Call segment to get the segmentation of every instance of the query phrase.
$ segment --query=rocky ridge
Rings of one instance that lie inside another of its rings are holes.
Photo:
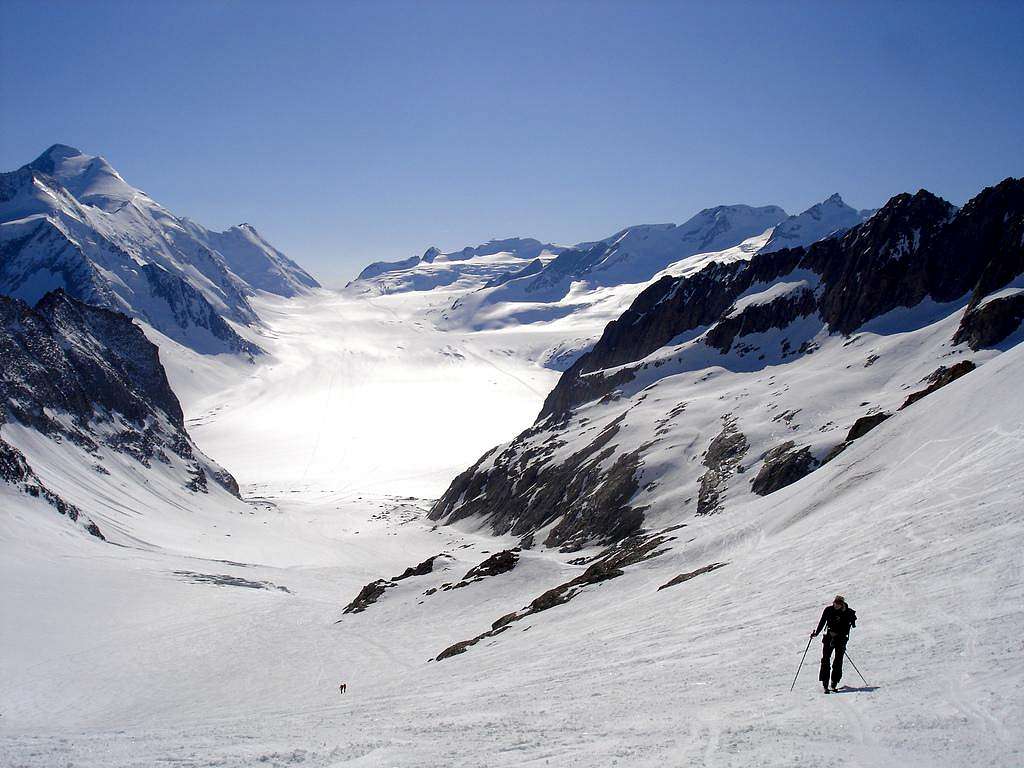
[[[20,426],[37,432],[56,443],[69,442],[90,456],[94,471],[110,474],[104,466],[104,450],[125,455],[144,469],[161,464],[176,474],[182,486],[192,493],[208,493],[211,480],[237,497],[239,487],[232,476],[197,450],[185,428],[181,407],[169,384],[157,350],[137,325],[124,315],[77,301],[60,290],[46,294],[33,308],[21,300],[0,296],[0,425]],[[4,475],[8,482],[34,485],[61,512],[76,520],[76,509],[50,498],[22,452],[5,443],[6,463],[14,469]]]
[[[484,518],[496,533],[524,536],[541,533],[545,545],[572,549],[589,543],[615,541],[639,531],[649,513],[671,520],[697,497],[696,513],[722,512],[729,499],[774,492],[793,484],[820,465],[842,441],[834,432],[847,433],[859,418],[883,411],[895,412],[923,374],[945,359],[981,350],[982,358],[951,361],[963,371],[998,352],[1005,339],[1017,339],[1019,292],[1005,288],[1024,272],[1024,180],[1009,179],[980,193],[960,210],[926,191],[897,195],[868,219],[844,233],[803,247],[759,253],[749,260],[710,264],[693,275],[663,277],[641,293],[621,318],[609,324],[595,346],[566,371],[548,397],[535,424],[509,443],[494,449],[456,479],[430,512],[432,519],[452,522],[468,517]],[[707,465],[701,473],[689,468],[732,408],[713,404],[711,393],[720,401],[739,401],[735,428],[750,447],[728,469]],[[811,416],[789,384],[828,364],[849,373],[818,379],[822,399]],[[671,475],[675,490],[663,485]]]

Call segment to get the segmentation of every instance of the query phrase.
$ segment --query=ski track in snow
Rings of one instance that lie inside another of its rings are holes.
[[[156,508],[134,521],[121,547],[70,535],[52,512],[2,494],[0,501],[18,513],[0,517],[0,648],[0,764],[14,766],[223,766],[709,766],[1012,766],[1024,764],[1024,708],[1021,697],[1024,527],[1024,405],[1018,396],[1024,349],[1012,350],[886,423],[800,483],[722,515],[687,519],[670,553],[628,569],[620,579],[589,587],[570,603],[529,617],[450,660],[427,661],[454,642],[476,636],[496,619],[583,570],[566,562],[578,555],[542,549],[523,552],[516,570],[454,591],[423,595],[512,543],[462,526],[436,528],[424,517],[425,503],[484,451],[530,424],[555,376],[529,362],[553,337],[535,329],[443,334],[424,321],[423,296],[350,297],[321,292],[289,302],[262,298],[271,359],[255,368],[192,356],[165,343],[162,353],[198,444],[234,473],[246,492],[272,501],[245,514],[175,513],[174,525],[158,525]],[[848,650],[871,685],[867,688],[847,662],[843,693],[824,697],[816,680],[821,641],[813,641],[794,693],[788,687],[823,604],[838,590],[845,592],[861,618]],[[454,556],[427,576],[404,579],[364,612],[342,616],[341,609],[364,586],[441,552]],[[183,579],[176,570],[283,585],[290,593]],[[727,566],[660,592],[671,577],[718,560]]]

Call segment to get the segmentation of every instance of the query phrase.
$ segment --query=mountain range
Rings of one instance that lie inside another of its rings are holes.
[[[368,266],[345,290],[327,291],[245,224],[217,234],[164,210],[99,159],[58,145],[0,183],[0,513],[4,702],[0,762],[44,766],[69,763],[274,765],[544,763],[660,765],[690,762],[780,765],[836,760],[836,733],[847,734],[842,759],[883,765],[1002,765],[1020,753],[1015,686],[1022,653],[1005,635],[1021,622],[1024,322],[1024,179],[1005,179],[958,208],[926,190],[896,195],[875,211],[854,210],[835,195],[793,217],[777,206],[715,205],[680,225],[635,225],[572,247],[519,237]],[[792,678],[823,601],[842,589],[862,618],[850,645],[865,681],[848,671],[837,697],[823,698],[810,661]]]
[[[896,196],[863,223],[804,247],[763,250],[748,260],[709,263],[692,274],[662,277],[644,289],[621,317],[607,325],[596,344],[567,369],[547,398],[535,423],[511,442],[494,448],[456,479],[431,511],[431,518],[451,523],[471,516],[487,522],[493,531],[572,550],[601,541],[607,543],[691,516],[716,514],[795,482],[834,458],[848,443],[928,394],[1019,342],[1024,293],[1024,181],[1009,179],[976,195],[962,210],[925,191]]]

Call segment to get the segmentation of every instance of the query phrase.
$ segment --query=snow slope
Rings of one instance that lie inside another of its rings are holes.
[[[1024,650],[1005,639],[1023,620],[1021,499],[1024,495],[1024,403],[1018,395],[1024,347],[1018,346],[877,428],[821,471],[770,497],[751,500],[731,514],[694,520],[677,534],[671,550],[451,660],[428,662],[442,647],[483,630],[498,617],[582,569],[550,549],[525,552],[515,571],[468,587],[424,597],[425,589],[458,576],[498,543],[452,529],[433,530],[397,509],[382,517],[369,506],[296,503],[233,521],[202,557],[114,548],[79,537],[52,536],[52,519],[21,514],[1,518],[3,640],[0,754],[7,765],[214,765],[230,766],[665,765],[1011,766],[1024,755],[1020,674]],[[861,616],[848,650],[870,685],[848,668],[844,693],[825,698],[817,687],[812,649],[793,694],[790,683],[822,604],[841,589]],[[333,623],[361,583],[394,573],[441,549],[456,555],[449,571],[406,580],[366,611]],[[717,561],[728,565],[670,589],[657,590],[673,576]],[[264,589],[201,582],[186,574],[232,575]]]
[[[238,478],[248,502],[190,498],[158,473],[146,483],[118,464],[108,477],[88,471],[86,459],[29,431],[17,438],[67,496],[112,533],[113,546],[77,532],[41,502],[0,487],[0,764],[23,766],[446,766],[455,765],[932,766],[1017,765],[1024,756],[1024,701],[1019,693],[1024,649],[1006,639],[1024,620],[1021,500],[1024,496],[1024,346],[1019,333],[978,351],[951,340],[963,315],[999,304],[960,300],[887,313],[849,339],[822,336],[820,317],[790,330],[819,345],[786,374],[782,333],[739,336],[743,349],[703,349],[682,337],[647,360],[658,373],[624,398],[586,405],[573,428],[592,435],[627,410],[617,442],[626,447],[659,438],[643,468],[649,530],[663,535],[658,554],[582,590],[569,602],[524,617],[452,658],[431,660],[588,570],[597,548],[562,553],[538,540],[511,571],[446,591],[486,557],[519,541],[483,532],[479,518],[439,526],[427,518],[429,503],[473,458],[527,426],[556,381],[551,366],[559,349],[572,357],[574,336],[592,340],[597,317],[617,316],[632,287],[608,286],[602,303],[570,284],[584,310],[559,316],[501,317],[499,306],[457,315],[472,294],[484,274],[419,291],[308,291],[292,298],[257,295],[251,303],[265,324],[238,332],[267,351],[252,364],[232,355],[205,356],[150,327],[194,441]],[[820,469],[765,497],[726,486],[727,511],[694,517],[684,505],[705,443],[723,429],[722,412],[737,411],[752,444],[772,445],[792,435],[822,451],[840,440],[853,419],[875,408],[893,410],[937,365],[966,358],[979,367],[880,423]],[[823,697],[815,679],[814,644],[793,694],[788,688],[820,609],[839,590],[861,616],[848,650],[870,685],[848,668],[842,695]],[[796,272],[770,284],[754,283],[736,299],[740,316],[817,290],[816,276]],[[770,237],[767,229],[732,246],[669,263],[652,281],[749,259]],[[391,578],[441,552],[434,572],[397,581],[363,613],[341,611],[370,581]],[[671,579],[722,564],[665,590]],[[898,227],[891,242],[915,245]]]

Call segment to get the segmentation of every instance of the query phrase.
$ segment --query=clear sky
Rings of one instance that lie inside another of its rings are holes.
[[[838,190],[855,207],[875,207],[894,193],[925,187],[958,204],[1006,175],[1024,176],[1024,2],[752,2],[748,3],[572,2],[56,2],[0,0],[0,170],[17,168],[57,141],[105,157],[130,181],[173,211],[219,229],[245,220],[330,285],[344,282],[370,260],[404,258],[434,244],[447,251],[495,237],[523,235],[564,244],[603,237],[628,224],[684,220],[701,208],[724,203],[777,204],[794,213]]]

